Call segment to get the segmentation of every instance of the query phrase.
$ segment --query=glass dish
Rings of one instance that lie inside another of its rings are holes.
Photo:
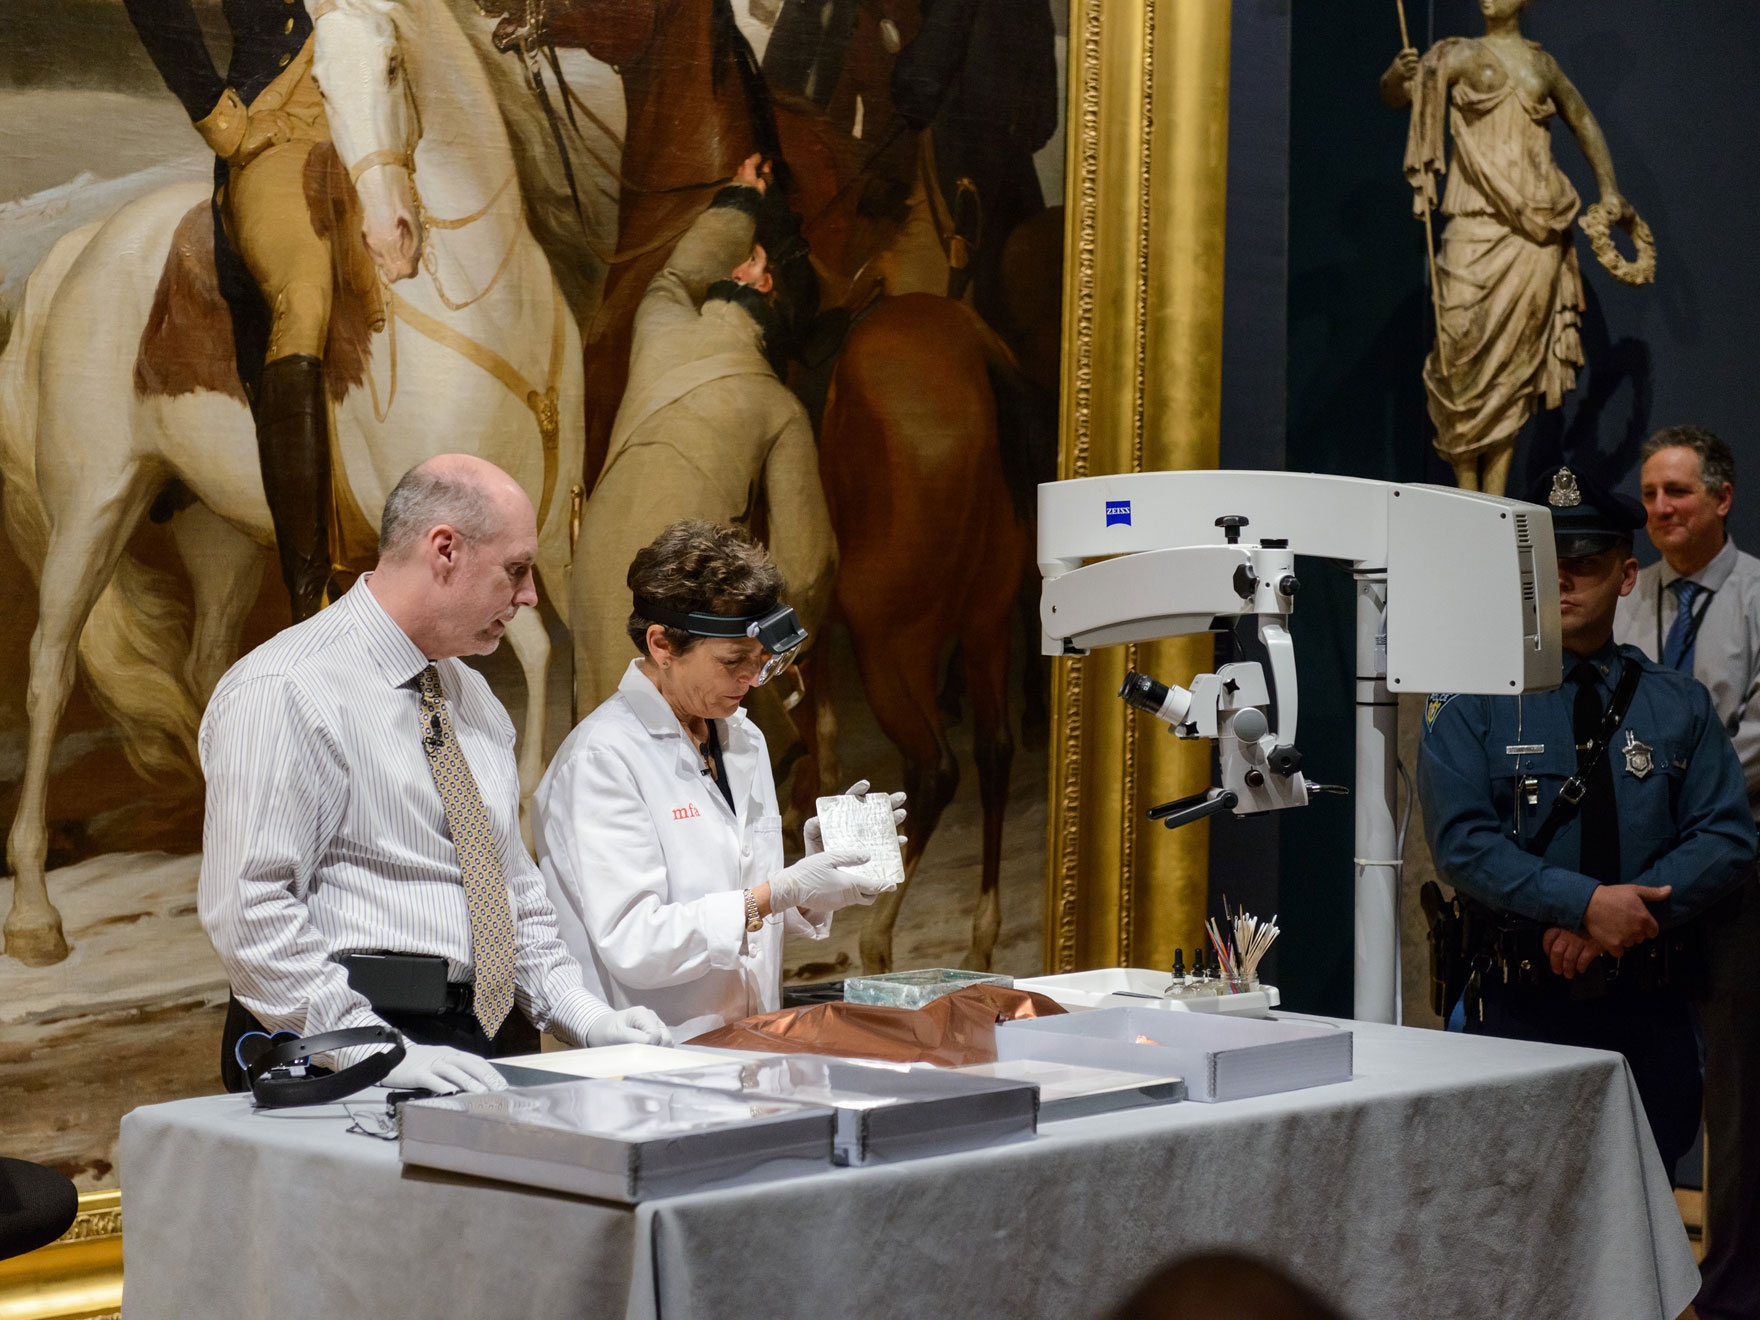
[[[923,969],[851,978],[844,982],[844,1002],[882,1005],[916,1009],[941,996],[972,985],[994,985],[1010,988],[1015,984],[1010,976],[955,969]]]

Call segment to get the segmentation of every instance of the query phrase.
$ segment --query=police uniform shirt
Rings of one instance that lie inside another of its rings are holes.
[[[1577,685],[1567,679],[1560,689],[1522,697],[1433,694],[1427,702],[1417,785],[1432,853],[1443,878],[1481,903],[1549,925],[1579,930],[1596,881],[1579,872],[1581,814],[1557,832],[1543,857],[1524,847],[1541,829],[1564,782],[1578,770],[1572,716]],[[1621,882],[1674,887],[1670,898],[1652,909],[1665,927],[1698,913],[1733,887],[1755,851],[1756,838],[1739,762],[1704,687],[1686,675],[1662,668],[1634,648],[1609,646],[1593,656],[1603,708],[1610,702],[1624,663],[1640,665],[1642,674],[1625,718],[1608,749],[1619,825]],[[1566,652],[1564,669],[1568,675],[1579,659]]]
[[[1760,676],[1760,559],[1740,551],[1730,539],[1708,565],[1687,578],[1714,593],[1706,605],[1694,646],[1692,673],[1709,691],[1718,717],[1730,734],[1745,774],[1751,812],[1760,820]],[[1661,660],[1662,647],[1678,611],[1678,597],[1669,585],[1680,577],[1664,560],[1640,570],[1635,591],[1620,600],[1614,631],[1615,641],[1637,647],[1653,660]]]

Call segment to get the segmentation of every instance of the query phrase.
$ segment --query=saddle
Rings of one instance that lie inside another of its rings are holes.
[[[205,389],[247,402],[235,357],[231,312],[219,288],[214,255],[213,207],[204,199],[179,221],[140,342],[133,375],[137,397],[172,397]],[[332,248],[333,296],[325,353],[326,380],[332,401],[364,382],[372,334],[384,326],[384,313],[376,272],[362,238],[358,196],[331,143],[315,145],[307,159],[303,179],[305,200],[314,233],[329,240]]]

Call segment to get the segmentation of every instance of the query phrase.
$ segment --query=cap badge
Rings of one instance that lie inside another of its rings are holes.
[[[1582,496],[1575,477],[1568,467],[1561,467],[1554,475],[1552,488],[1547,501],[1550,506],[1556,508],[1573,508],[1582,504]]]
[[[1646,777],[1653,769],[1653,748],[1637,740],[1635,735],[1629,728],[1625,733],[1625,743],[1623,749],[1627,772],[1640,780]]]

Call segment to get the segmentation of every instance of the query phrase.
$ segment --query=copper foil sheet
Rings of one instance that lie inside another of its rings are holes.
[[[690,1045],[771,1053],[811,1053],[894,1062],[922,1062],[951,1067],[996,1061],[995,1026],[998,1022],[1063,1014],[1065,1010],[1046,995],[982,984],[944,995],[919,1010],[850,1003],[820,1004],[755,1016],[693,1038]]]

